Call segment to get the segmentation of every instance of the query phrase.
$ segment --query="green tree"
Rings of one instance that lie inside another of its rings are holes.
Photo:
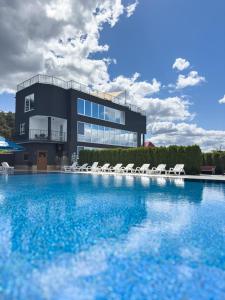
[[[0,136],[2,136],[6,138],[13,139],[15,127],[15,114],[11,112],[6,112],[0,111]]]

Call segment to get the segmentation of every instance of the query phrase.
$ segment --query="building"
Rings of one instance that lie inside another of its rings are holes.
[[[145,141],[144,143],[144,147],[153,148],[156,146],[150,141]]]
[[[70,164],[76,157],[81,149],[107,148],[124,147],[135,147],[144,145],[144,136],[146,132],[146,118],[143,112],[136,107],[126,104],[126,100],[123,93],[118,93],[110,94],[95,92],[88,87],[72,81],[67,82],[51,76],[43,75],[37,75],[17,86],[16,101],[16,141],[26,149],[25,152],[16,154],[15,166],[19,168],[29,168],[41,170],[57,168],[64,164]]]

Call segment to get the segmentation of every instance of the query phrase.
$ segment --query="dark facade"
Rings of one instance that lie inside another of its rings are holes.
[[[135,147],[144,145],[144,135],[146,132],[146,117],[140,112],[133,111],[131,107],[115,103],[114,98],[108,100],[104,93],[104,100],[102,96],[97,96],[93,93],[83,92],[83,87],[75,89],[73,84],[62,81],[55,78],[39,75],[34,77],[18,86],[18,91],[16,94],[16,142],[22,144],[26,150],[16,155],[15,163],[17,167],[27,167],[35,169],[54,169],[64,164],[70,164],[81,149],[92,148]]]

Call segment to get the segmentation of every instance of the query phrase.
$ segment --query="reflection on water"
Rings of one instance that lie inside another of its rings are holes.
[[[141,176],[140,179],[141,185],[144,187],[149,187],[150,186],[150,182],[151,182],[150,178],[146,176]]]
[[[156,177],[156,182],[158,186],[165,186],[166,184],[166,179],[162,177],[158,177],[157,179]]]
[[[161,281],[163,283],[157,291],[157,299],[167,299],[168,291],[172,291],[173,299],[196,299],[190,292],[189,286],[197,285],[196,290],[203,290],[194,274],[201,268],[213,266],[215,270],[224,269],[225,254],[224,249],[225,237],[224,233],[225,223],[225,188],[223,184],[215,184],[184,181],[179,178],[169,179],[143,176],[137,177],[130,175],[65,175],[51,174],[53,175],[9,176],[7,185],[4,178],[0,178],[0,281],[2,289],[7,291],[7,299],[75,299],[137,299],[151,299],[153,291],[149,290],[153,283],[156,288]],[[206,270],[201,276],[211,276],[208,284],[213,292],[215,284],[218,293],[222,290],[218,283],[225,282],[225,275]],[[198,299],[207,299],[199,295]],[[132,291],[132,295],[127,291]]]
[[[124,176],[122,175],[117,174],[113,176],[114,180],[114,183],[115,187],[121,187],[123,183],[123,180]]]
[[[130,175],[127,175],[123,178],[125,178],[125,185],[128,187],[133,187],[134,185],[134,176]]]
[[[174,184],[178,187],[184,188],[185,184],[185,183],[184,179],[180,178],[175,178],[174,180]]]

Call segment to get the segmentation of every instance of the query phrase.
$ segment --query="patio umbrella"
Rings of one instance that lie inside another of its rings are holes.
[[[8,140],[3,137],[0,136],[0,154],[8,154],[12,152],[23,151],[24,149],[23,147],[13,142]]]

